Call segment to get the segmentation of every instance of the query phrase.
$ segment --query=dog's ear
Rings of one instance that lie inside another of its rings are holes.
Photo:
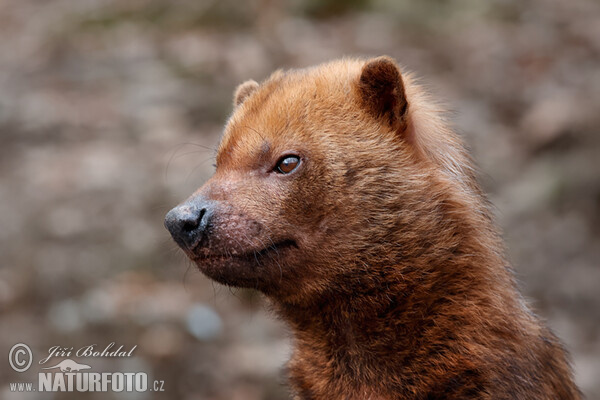
[[[242,104],[259,86],[257,82],[253,80],[247,80],[241,84],[237,87],[234,93],[233,102],[234,108]]]
[[[358,84],[359,95],[364,107],[375,117],[385,119],[391,126],[394,130],[402,130],[406,128],[406,124],[408,105],[404,89],[404,86],[399,68],[393,59],[387,56],[383,56],[366,61],[362,69]]]

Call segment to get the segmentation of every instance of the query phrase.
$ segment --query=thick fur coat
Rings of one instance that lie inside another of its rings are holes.
[[[471,161],[457,135],[448,127],[441,111],[421,87],[389,57],[368,60],[344,59],[307,69],[277,72],[261,84],[249,80],[236,90],[233,111],[218,150],[216,174],[178,209],[199,210],[199,230],[181,246],[207,276],[227,285],[256,288],[264,293],[294,333],[294,352],[288,366],[291,387],[299,400],[477,399],[580,399],[565,353],[555,336],[532,314],[518,292],[486,200],[476,180]],[[292,156],[297,165],[290,173],[280,171],[282,159]],[[166,221],[176,225],[176,214]]]

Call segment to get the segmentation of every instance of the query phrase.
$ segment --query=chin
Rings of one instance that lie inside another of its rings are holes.
[[[203,274],[219,283],[229,286],[244,288],[253,288],[267,293],[281,284],[288,272],[289,260],[293,259],[293,250],[297,248],[296,243],[290,240],[286,240],[268,248],[260,250],[253,250],[239,254],[216,255],[205,251],[200,255],[194,254],[190,256]]]
[[[264,276],[257,270],[261,267],[255,262],[248,260],[231,257],[221,257],[217,258],[212,258],[198,259],[194,260],[199,269],[203,274],[219,283],[229,286],[245,288],[259,288],[259,283],[264,280]]]

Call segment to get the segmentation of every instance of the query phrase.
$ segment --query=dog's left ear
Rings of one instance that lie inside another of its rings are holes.
[[[381,56],[367,61],[363,67],[357,86],[360,99],[364,106],[374,117],[384,119],[395,130],[405,130],[406,124],[408,106],[403,83],[399,68],[393,59],[387,56]]]
[[[259,86],[257,82],[253,80],[248,80],[241,84],[237,87],[234,93],[233,103],[234,107],[236,107],[242,104]]]

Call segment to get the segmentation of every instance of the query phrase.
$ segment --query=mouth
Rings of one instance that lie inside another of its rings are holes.
[[[220,283],[228,286],[252,288],[260,290],[266,293],[276,287],[282,280],[293,260],[291,256],[294,249],[299,247],[295,240],[288,239],[279,241],[275,241],[271,244],[262,248],[235,250],[230,247],[201,247],[192,252],[188,252],[188,255],[202,273],[208,277]]]
[[[296,241],[292,239],[285,239],[271,244],[268,246],[259,249],[245,250],[241,252],[236,250],[228,250],[216,252],[215,251],[205,247],[192,249],[189,254],[191,259],[196,262],[200,262],[224,260],[246,260],[250,261],[252,260],[259,261],[265,258],[274,258],[279,256],[288,249],[298,248]]]

